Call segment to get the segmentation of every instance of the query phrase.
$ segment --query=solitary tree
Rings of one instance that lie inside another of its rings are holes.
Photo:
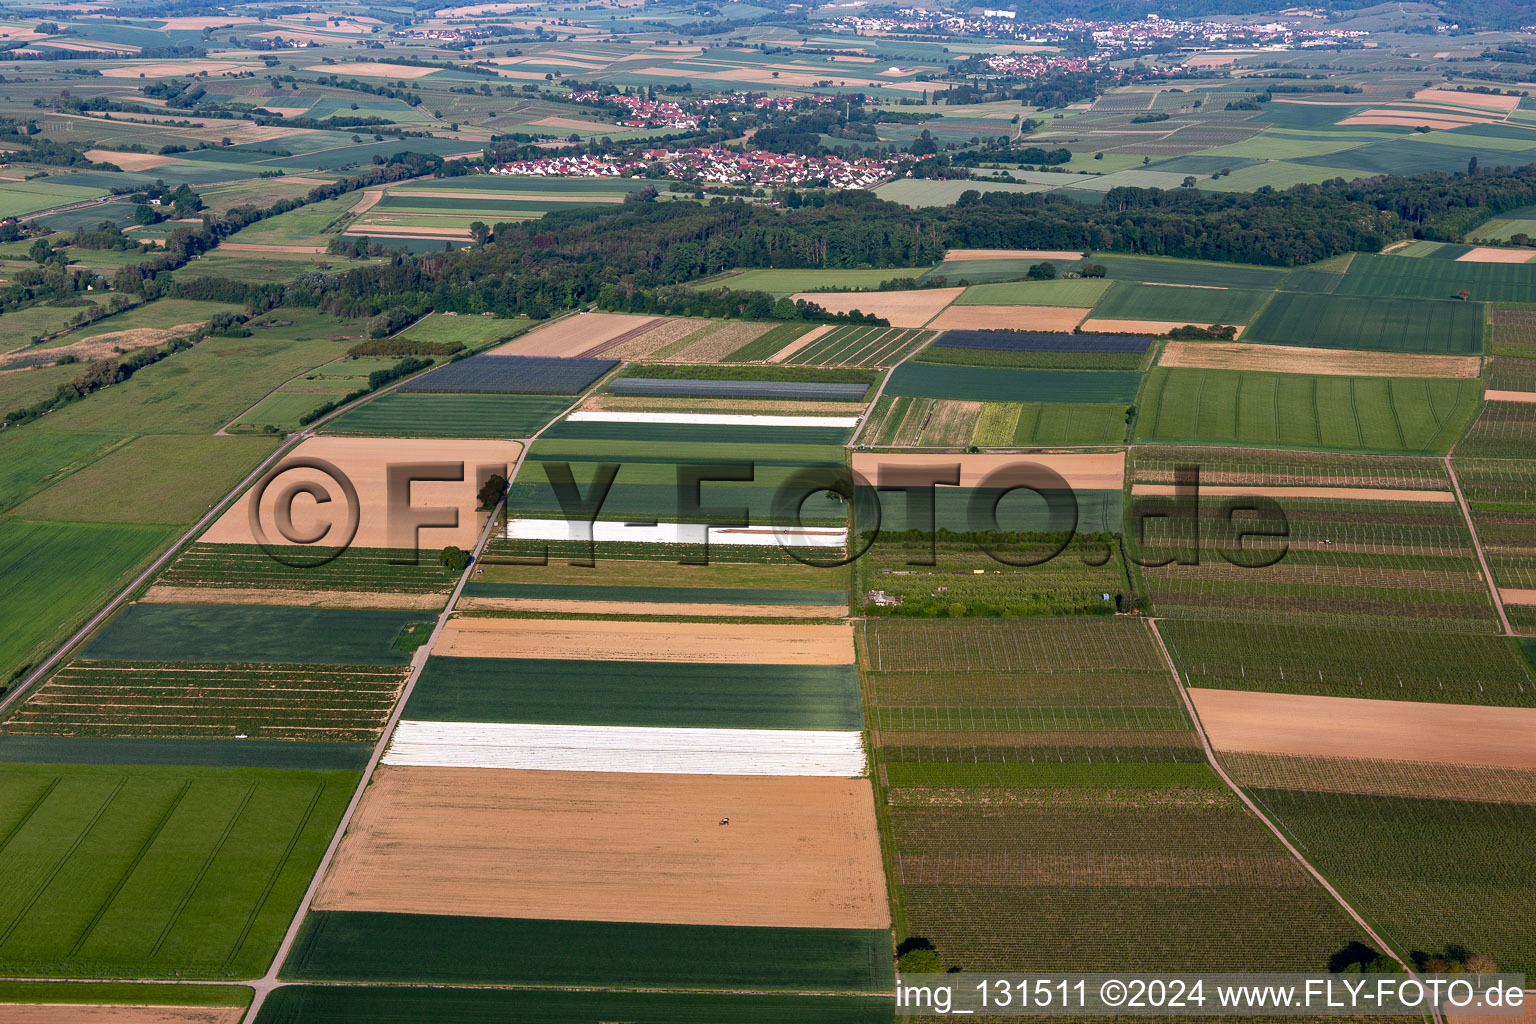
[[[451,545],[441,550],[439,558],[441,565],[452,573],[461,573],[470,564],[470,554],[457,546]]]

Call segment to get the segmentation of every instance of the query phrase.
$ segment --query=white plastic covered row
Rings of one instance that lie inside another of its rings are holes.
[[[711,545],[808,547],[841,548],[847,543],[846,528],[797,528],[782,526],[732,527],[671,523],[644,525],[615,521],[582,522],[559,519],[512,519],[507,524],[504,537],[510,540],[564,540],[610,542],[675,544],[700,544],[707,538]]]
[[[618,727],[448,722],[402,720],[382,760],[388,765],[638,773],[788,776],[860,777],[868,767],[860,732],[851,731],[740,730],[727,729]]]
[[[595,422],[708,425],[744,425],[790,427],[851,428],[858,426],[859,417],[831,417],[752,414],[692,414],[688,413],[583,411],[570,413],[566,418],[566,422]]]

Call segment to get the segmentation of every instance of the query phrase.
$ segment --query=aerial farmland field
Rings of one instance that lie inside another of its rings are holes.
[[[1263,972],[1483,979],[1533,970],[1536,623],[1536,53],[1522,5],[1461,0],[1323,10],[1224,0],[1156,17],[1125,3],[978,8],[612,0],[404,6],[0,3],[0,979],[3,1024],[871,1023],[899,1018],[896,982],[949,985],[969,972]]]

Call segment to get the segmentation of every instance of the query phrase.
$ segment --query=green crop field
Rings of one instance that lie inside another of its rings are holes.
[[[773,327],[757,338],[719,360],[723,363],[759,361],[768,359],[796,339],[810,331],[813,325],[804,323],[784,323]]]
[[[490,983],[572,987],[650,988],[674,984],[680,965],[685,965],[690,989],[886,992],[892,981],[889,933],[883,930],[704,926],[581,921],[556,921],[327,911],[309,914],[280,976],[293,980],[413,981],[427,983]],[[506,949],[519,949],[518,957],[506,957]]]
[[[1536,943],[1528,926],[1535,908],[1528,885],[1530,866],[1536,859],[1536,809],[1527,802],[1528,791],[1509,794],[1519,803],[1498,803],[1499,790],[1492,786],[1480,786],[1465,799],[1414,799],[1363,792],[1325,792],[1253,787],[1253,795],[1308,852],[1313,861],[1359,911],[1400,948],[1437,952],[1452,944],[1490,955],[1501,971],[1529,972],[1536,968]],[[1435,855],[1447,848],[1458,851],[1454,858]]]
[[[900,278],[916,278],[927,272],[927,267],[858,270],[824,269],[790,270],[770,269],[742,270],[722,279],[718,282],[738,291],[762,291],[776,296],[833,288],[869,290],[877,290],[883,282]]]
[[[135,373],[132,378],[54,412],[29,429],[104,431],[145,434],[213,433],[296,374],[323,364],[344,353],[349,341],[330,341],[326,336],[282,337],[275,331],[259,333],[250,338],[209,338],[187,351],[180,352]]]
[[[840,327],[829,332],[783,360],[786,365],[884,366],[898,363],[926,344],[933,336],[932,332],[894,328],[866,327]]]
[[[0,434],[0,512],[7,512],[32,495],[116,449],[130,439],[110,434],[64,433],[55,434],[7,430]]]
[[[629,1024],[717,1024],[722,1021],[740,1024],[884,1024],[891,1019],[892,1007],[888,999],[847,996],[729,995],[696,993],[462,989],[428,989],[357,986],[334,987],[293,985],[275,989],[262,1006],[257,1024],[371,1024],[392,1018],[435,1021],[439,1024],[481,1024],[514,1019],[552,1024],[589,1024],[594,1021],[623,1021]]]
[[[1158,626],[1187,686],[1364,698],[1536,707],[1536,674],[1508,638],[1389,628],[1362,629],[1343,626],[1208,622],[1166,619]]]
[[[976,401],[1133,403],[1141,376],[1137,373],[1115,372],[1037,370],[1033,371],[908,363],[897,367],[886,382],[885,395]]]
[[[253,994],[251,989],[235,985],[206,985],[184,984],[171,986],[155,984],[30,981],[0,982],[0,1004],[21,1004],[25,1005],[56,1004],[118,1006],[159,1006],[244,1007],[250,1004]]]
[[[195,436],[186,437],[144,436],[135,439],[30,498],[16,509],[16,515],[32,519],[183,524],[194,522],[278,445],[275,438],[259,437]]]
[[[534,395],[471,394],[430,394],[390,392],[345,413],[325,425],[328,433],[372,436],[443,437],[520,437],[530,435],[551,421],[572,403],[568,398]]]
[[[1395,255],[1357,255],[1337,290],[1337,294],[1419,299],[1425,298],[1454,299],[1464,289],[1472,302],[1528,302],[1536,288],[1536,265],[1466,262],[1439,260],[1428,261]]]
[[[430,659],[408,703],[405,717],[416,720],[547,723],[580,725],[827,730],[860,730],[863,724],[856,671],[850,666],[772,666],[610,661],[523,660],[443,657]]]
[[[0,733],[19,735],[209,737],[360,742],[377,740],[401,686],[402,670],[388,667],[250,664],[246,665],[75,660],[58,671],[0,722]]]
[[[1178,442],[1342,449],[1393,452],[1445,452],[1459,437],[1474,414],[1481,387],[1478,381],[1437,379],[1321,377],[1250,372],[1154,368],[1149,374],[1136,422],[1136,440],[1148,443]]]
[[[8,682],[13,674],[64,640],[114,588],[120,587],[172,537],[173,529],[161,526],[72,523],[45,523],[0,519],[0,575],[6,582],[7,598],[0,613],[0,678]]]
[[[1456,449],[1458,455],[1470,457],[1509,458],[1530,457],[1536,442],[1536,404],[1519,402],[1491,401],[1485,403],[1481,414]]]
[[[358,778],[355,772],[295,772],[266,770],[0,764],[0,821],[8,840],[0,855],[0,869],[9,880],[0,895],[0,968],[10,976],[162,977],[223,978],[255,977],[265,970]]]
[[[954,305],[1031,305],[1088,308],[1093,307],[1113,285],[1108,279],[1077,278],[1056,280],[977,284],[967,288],[955,301]]]
[[[126,608],[102,630],[85,650],[92,659],[119,661],[302,663],[341,665],[404,665],[409,657],[393,648],[394,641],[406,624],[430,617],[429,613],[403,610],[295,608],[268,606],[218,606],[138,603]]]
[[[1483,350],[1484,307],[1480,303],[1438,299],[1370,297],[1352,295],[1282,292],[1275,294],[1243,337],[1244,342],[1267,342],[1292,346],[1349,348],[1396,352],[1417,352],[1451,354],[1480,354]]]
[[[1148,358],[1147,353],[1101,352],[1055,352],[1026,350],[978,349],[932,344],[918,353],[917,360],[924,364],[941,364],[983,367],[1052,369],[1123,370],[1137,370]]]
[[[322,565],[293,567],[276,561],[257,545],[212,544],[191,544],[156,577],[156,583],[181,587],[339,591],[409,594],[446,594],[457,578],[432,558],[418,558],[416,564],[407,564],[413,551],[350,547]],[[216,601],[219,595],[210,592],[206,600]]]
[[[52,181],[20,181],[6,180],[0,187],[0,217],[20,217],[58,206],[90,200],[104,194],[106,190]]]
[[[1352,924],[1210,772],[1147,626],[1130,618],[1081,617],[1013,620],[875,618],[861,626],[861,649],[877,761],[891,788],[883,790],[892,875],[907,934],[930,939],[943,966],[975,970],[1101,970],[1125,963],[1156,971],[1187,964],[1190,969],[1321,969],[1336,950],[1358,937]],[[1030,928],[1033,942],[1014,940],[1020,927]]]
[[[496,340],[519,333],[531,324],[526,318],[511,319],[487,316],[473,316],[431,315],[416,322],[397,336],[401,339],[443,343],[458,342],[469,348],[476,348]]]
[[[1093,310],[1094,317],[1101,318],[1184,322],[1194,324],[1216,324],[1237,325],[1246,324],[1259,310],[1270,293],[1251,289],[1177,286],[1117,282]]]

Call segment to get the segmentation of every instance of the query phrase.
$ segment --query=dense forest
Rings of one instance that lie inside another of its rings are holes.
[[[1536,201],[1536,168],[1471,175],[1432,174],[1261,190],[1251,194],[1129,188],[1112,189],[1096,207],[1057,195],[967,192],[953,207],[910,209],[859,191],[828,194],[793,210],[716,199],[708,205],[654,201],[559,211],[536,221],[498,225],[492,241],[465,250],[398,257],[331,276],[312,273],[285,287],[208,278],[175,286],[177,296],[245,302],[259,309],[286,303],[314,306],[345,316],[374,315],[387,306],[540,317],[602,299],[610,307],[622,305],[616,295],[685,284],[737,267],[825,268],[932,266],[952,247],[1068,249],[1170,256],[1291,267],[1352,251],[1374,251],[1406,238],[1454,239],[1483,218]]]

